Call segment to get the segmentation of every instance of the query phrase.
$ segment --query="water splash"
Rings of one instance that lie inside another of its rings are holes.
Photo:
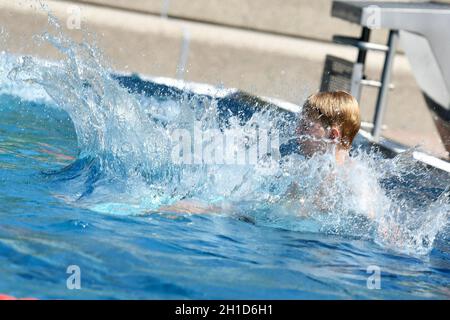
[[[44,89],[55,105],[68,113],[73,122],[77,136],[79,149],[78,159],[71,165],[51,175],[58,183],[58,196],[75,205],[85,206],[101,212],[128,214],[142,214],[187,198],[193,198],[222,208],[249,217],[257,223],[308,232],[321,232],[374,240],[383,246],[409,254],[427,254],[432,250],[434,241],[447,224],[450,209],[448,189],[441,178],[434,179],[432,172],[414,161],[411,152],[402,154],[393,159],[384,159],[380,153],[357,150],[349,167],[337,167],[332,153],[306,159],[297,154],[288,155],[273,165],[273,156],[261,157],[257,165],[179,164],[173,163],[174,130],[185,130],[193,135],[194,123],[201,123],[201,130],[238,130],[247,134],[246,148],[253,148],[258,141],[251,134],[256,124],[276,134],[280,144],[286,143],[292,130],[293,119],[263,106],[243,122],[239,115],[228,115],[225,124],[218,102],[222,95],[211,91],[209,96],[193,95],[187,91],[177,99],[159,99],[129,92],[112,75],[100,50],[86,41],[75,43],[62,34],[57,20],[49,14],[49,23],[57,34],[46,33],[35,40],[49,42],[63,54],[64,59],[55,63],[22,56],[9,73],[9,81],[22,82]]]

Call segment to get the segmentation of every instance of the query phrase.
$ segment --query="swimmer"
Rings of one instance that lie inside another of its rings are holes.
[[[302,109],[296,131],[300,154],[308,158],[318,154],[333,154],[336,162],[335,170],[342,171],[341,177],[345,179],[351,179],[353,175],[364,176],[364,169],[350,158],[350,151],[353,141],[361,126],[360,108],[356,98],[344,91],[335,91],[333,92],[319,92],[308,97]],[[375,219],[374,194],[379,190],[370,190],[369,183],[358,186],[356,197],[360,209],[369,219]],[[323,211],[333,210],[328,202],[323,200],[325,195],[330,193],[330,186],[335,177],[336,172],[331,171],[321,183],[314,200],[316,209]],[[299,192],[299,187],[297,183],[292,183],[287,193],[288,206],[295,205],[300,216],[308,216],[311,211],[299,205],[304,200]]]
[[[317,153],[331,152],[333,148],[337,164],[342,165],[348,162],[349,158],[349,153],[353,140],[360,128],[361,123],[359,106],[357,100],[351,95],[343,91],[336,91],[334,92],[321,92],[311,95],[306,101],[302,109],[299,123],[296,131],[300,148],[300,153],[307,157],[310,157]]]
[[[298,138],[299,152],[308,158],[316,154],[323,154],[329,152],[334,152],[337,166],[351,165],[349,153],[353,140],[360,128],[361,124],[359,106],[355,98],[351,95],[343,91],[336,91],[334,92],[321,92],[311,95],[306,101],[302,109],[296,132]],[[161,212],[181,213],[180,212],[197,214],[224,211],[217,208],[197,201],[187,200],[182,200],[170,206],[160,207]],[[292,200],[296,198],[298,194],[297,190],[298,185],[292,184],[287,192],[286,196]],[[318,199],[318,208],[324,207]],[[325,180],[322,188],[326,188],[327,184]]]

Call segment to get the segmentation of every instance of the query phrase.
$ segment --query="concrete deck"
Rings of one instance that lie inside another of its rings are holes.
[[[345,22],[330,17],[329,10],[332,1],[324,0],[308,2],[301,0],[289,0],[282,6],[276,6],[265,0],[218,1],[196,0],[129,1],[121,0],[84,0],[80,1],[45,1],[51,10],[60,20],[65,32],[76,39],[80,40],[84,29],[96,34],[99,45],[114,68],[121,71],[136,72],[154,76],[165,76],[200,82],[239,88],[255,94],[280,98],[299,104],[311,93],[319,88],[325,55],[332,54],[346,59],[355,60],[357,50],[327,42],[334,33],[356,35],[359,29]],[[422,144],[425,150],[442,157],[446,154],[420,91],[412,75],[408,61],[403,55],[397,55],[394,67],[394,82],[396,89],[390,93],[383,135],[409,145]],[[38,46],[31,40],[33,35],[41,33],[48,28],[46,13],[33,0],[23,0],[19,2],[0,0],[0,26],[4,28],[9,36],[3,40],[6,50],[14,53],[27,54],[53,59],[58,57],[57,51],[48,46]],[[377,90],[368,88],[363,91],[361,108],[364,121],[371,121]],[[367,71],[369,77],[379,79],[384,55],[369,53]],[[67,22],[73,17],[73,5],[81,11],[81,30],[69,28]],[[384,35],[379,31],[374,38],[380,43]]]

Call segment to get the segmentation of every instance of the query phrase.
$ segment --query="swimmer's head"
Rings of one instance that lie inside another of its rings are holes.
[[[321,92],[311,95],[306,101],[302,110],[297,128],[297,132],[301,151],[308,157],[317,152],[324,152],[328,150],[329,146],[335,146],[339,149],[349,151],[354,138],[359,130],[361,125],[359,106],[355,98],[351,95],[343,91],[336,91],[334,92]]]

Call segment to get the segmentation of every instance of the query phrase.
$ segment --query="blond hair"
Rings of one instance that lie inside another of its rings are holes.
[[[342,135],[341,144],[348,149],[352,144],[353,140],[360,128],[361,123],[359,105],[356,99],[348,93],[344,91],[336,91],[332,92],[319,92],[308,97],[303,107],[303,113],[316,118],[325,126],[339,126]]]

